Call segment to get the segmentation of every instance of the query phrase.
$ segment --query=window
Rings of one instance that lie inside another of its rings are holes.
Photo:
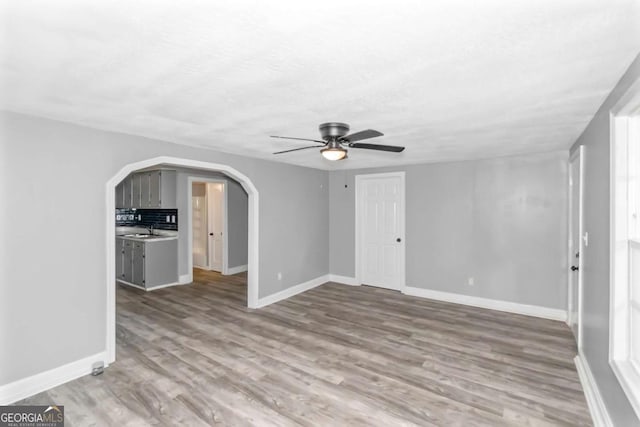
[[[610,352],[610,363],[620,383],[636,412],[640,418],[640,79],[632,87],[613,110],[611,117],[611,247]]]

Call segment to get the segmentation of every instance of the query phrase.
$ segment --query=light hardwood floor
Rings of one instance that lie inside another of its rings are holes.
[[[257,311],[246,309],[246,275],[227,276],[196,270],[194,285],[145,292],[118,285],[117,296],[117,361],[98,377],[87,376],[27,399],[24,404],[64,404],[68,425],[252,425],[385,426],[408,425],[434,426],[517,425],[592,425],[573,361],[575,346],[570,331],[564,323],[427,300],[369,287],[352,287],[330,283]]]

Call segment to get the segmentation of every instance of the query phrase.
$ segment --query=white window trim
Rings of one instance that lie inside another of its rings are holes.
[[[629,349],[630,341],[630,310],[629,255],[631,246],[628,237],[628,178],[629,174],[628,167],[629,131],[631,123],[637,127],[640,122],[640,78],[630,88],[610,112],[610,282],[609,362],[619,382],[637,415],[640,419],[640,370],[630,359]]]

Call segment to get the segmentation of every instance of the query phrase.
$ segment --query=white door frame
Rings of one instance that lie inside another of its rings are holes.
[[[161,156],[126,165],[106,183],[106,198],[105,202],[106,210],[105,220],[106,230],[105,234],[106,240],[106,348],[107,357],[106,365],[114,362],[116,355],[116,312],[115,295],[116,291],[115,264],[115,238],[116,228],[114,219],[116,186],[133,171],[159,165],[167,165],[179,167],[188,167],[211,171],[221,172],[239,182],[248,194],[248,275],[247,304],[249,308],[258,308],[259,282],[259,194],[257,189],[249,178],[234,168],[227,165],[181,158]]]
[[[191,201],[193,194],[193,183],[219,183],[223,184],[223,245],[222,275],[228,275],[228,194],[228,183],[226,180],[218,178],[202,178],[194,176],[188,176],[188,200]],[[188,203],[188,220],[189,224],[188,229],[189,257],[189,270],[190,278],[189,282],[193,282],[193,235],[192,222],[193,208],[191,203]],[[208,202],[208,186],[206,191],[207,197],[207,204]],[[208,235],[207,233],[207,245],[209,245]],[[211,270],[210,264],[207,270]],[[207,224],[210,222],[207,218]],[[206,262],[209,264],[209,258]]]
[[[631,215],[636,210],[630,208],[629,203],[636,202],[630,196],[630,191],[635,191],[630,186],[630,177],[638,174],[638,148],[637,143],[640,132],[640,78],[637,78],[610,110],[610,162],[609,253],[609,272],[610,276],[609,297],[609,363],[615,375],[637,416],[640,417],[640,370],[631,360],[630,346],[631,342],[631,321],[630,296],[633,278],[633,266],[630,253],[637,244],[630,238],[630,227],[636,227],[636,222]]]
[[[363,181],[370,179],[398,177],[401,182],[401,211],[399,214],[402,219],[402,223],[400,232],[401,236],[400,259],[401,268],[400,277],[400,285],[399,290],[403,293],[406,286],[406,272],[405,249],[406,242],[405,233],[406,227],[405,182],[405,171],[394,172],[356,175],[355,178],[355,272],[356,285],[362,285],[361,260],[361,246],[362,224],[361,217],[362,207],[360,206],[361,200],[360,193],[363,188]]]
[[[576,158],[580,169],[579,180],[580,189],[578,197],[579,198],[578,237],[579,247],[577,250],[580,255],[577,261],[578,271],[577,278],[578,276],[577,284],[573,278],[575,276],[571,270],[568,270],[568,290],[567,323],[570,326],[572,322],[573,304],[573,286],[578,286],[578,295],[577,320],[578,330],[577,345],[579,353],[582,349],[583,335],[583,271],[584,249],[584,230],[583,226],[584,208],[584,146],[581,145],[569,158],[569,223],[568,256],[568,268],[574,265],[576,248],[572,247],[574,238],[573,233],[573,211],[577,207],[573,206],[572,182],[571,181],[573,176],[572,165]]]

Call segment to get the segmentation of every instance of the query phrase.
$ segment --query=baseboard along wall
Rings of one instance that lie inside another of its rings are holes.
[[[78,378],[91,373],[92,369],[92,365],[96,362],[104,362],[106,367],[107,356],[105,352],[101,352],[44,372],[0,386],[0,405],[8,405]]]
[[[578,355],[574,359],[579,378],[581,383],[593,422],[595,427],[613,427],[613,423],[611,419],[596,382],[588,363],[582,355]]]

